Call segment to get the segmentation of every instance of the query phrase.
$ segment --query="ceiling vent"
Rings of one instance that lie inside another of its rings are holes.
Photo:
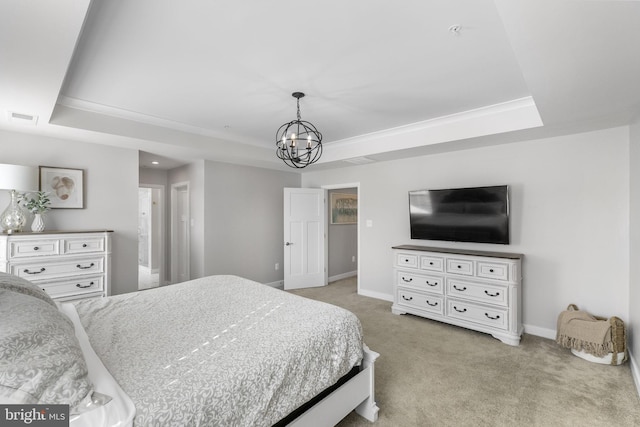
[[[7,113],[9,122],[16,124],[29,125],[37,125],[38,116],[31,115],[27,114],[14,112],[9,110]]]
[[[345,159],[344,161],[349,163],[358,165],[367,164],[375,162],[373,159],[365,157],[355,157],[357,158]]]

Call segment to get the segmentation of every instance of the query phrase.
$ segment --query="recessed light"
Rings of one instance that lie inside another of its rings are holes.
[[[157,161],[152,161],[151,163],[154,165],[159,165],[159,162]]]
[[[449,31],[456,36],[459,35],[462,28],[462,26],[460,25],[452,25],[449,27]]]

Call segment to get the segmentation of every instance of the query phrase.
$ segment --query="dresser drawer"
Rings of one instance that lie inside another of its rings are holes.
[[[95,252],[103,252],[105,249],[105,237],[87,237],[85,238],[73,238],[65,239],[64,248],[64,253],[67,254],[88,253]]]
[[[402,267],[417,268],[418,266],[418,256],[414,254],[398,253],[396,259],[396,263],[397,265]]]
[[[44,239],[40,240],[23,240],[10,242],[10,249],[9,253],[11,259],[15,259],[38,256],[58,255],[60,252],[60,241],[57,239]]]
[[[447,259],[446,270],[449,273],[465,275],[472,276],[474,275],[473,261],[461,259]]]
[[[435,295],[428,295],[401,288],[397,288],[397,304],[411,306],[427,311],[439,314],[443,314],[444,310],[443,303],[444,299],[442,297]]]
[[[32,261],[18,264],[11,264],[11,274],[33,281],[61,277],[104,273],[104,256],[96,256],[94,257],[88,257],[45,262]]]
[[[53,298],[59,298],[69,296],[76,296],[80,297],[86,294],[104,291],[104,280],[103,276],[97,276],[93,277],[79,277],[74,280],[65,280],[43,284],[40,285],[43,290]]]
[[[426,256],[420,256],[420,268],[426,270],[441,272],[444,271],[444,259],[440,257]]]
[[[458,319],[489,326],[504,330],[508,330],[508,310],[504,309],[482,307],[484,306],[453,299],[447,299],[447,316]]]
[[[492,279],[505,281],[509,280],[509,264],[503,263],[478,261],[477,266],[477,276],[479,277],[488,278]]]
[[[448,278],[447,281],[447,294],[454,297],[467,299],[494,304],[501,305],[506,307],[508,304],[508,287],[496,286],[487,284]]]
[[[402,271],[398,271],[397,276],[397,285],[404,285],[415,286],[428,291],[442,294],[444,289],[443,282],[444,282],[442,277],[417,274]]]

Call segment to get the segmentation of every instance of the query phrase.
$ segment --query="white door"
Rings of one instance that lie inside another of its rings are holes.
[[[190,279],[190,219],[189,196],[189,183],[172,184],[172,283],[185,282]]]
[[[297,188],[284,188],[284,290],[321,286],[326,285],[325,258],[325,191],[321,189]]]

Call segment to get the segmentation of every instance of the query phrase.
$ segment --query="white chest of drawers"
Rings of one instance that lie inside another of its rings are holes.
[[[83,231],[81,232],[60,232],[0,234],[0,271],[22,277],[38,285],[55,300],[61,301],[110,295],[111,241],[111,231]]]
[[[409,245],[394,246],[394,302],[392,308],[393,314],[404,314],[408,313],[490,334],[504,343],[515,346],[519,344],[523,328],[521,315],[522,299],[521,287],[522,283],[521,271],[522,254],[447,249]]]

